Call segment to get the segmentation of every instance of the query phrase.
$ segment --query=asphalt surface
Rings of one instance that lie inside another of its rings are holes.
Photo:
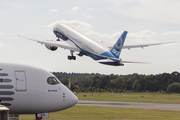
[[[110,107],[114,107],[129,108],[133,108],[148,109],[154,109],[169,110],[179,110],[180,112],[180,104],[167,104],[151,103],[141,103],[125,102],[115,102],[99,101],[80,101],[80,99],[76,105],[91,106],[97,106]]]

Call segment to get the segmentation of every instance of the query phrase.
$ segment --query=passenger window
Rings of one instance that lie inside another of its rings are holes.
[[[47,80],[47,83],[51,85],[55,85],[61,83],[57,78],[53,77],[49,77]]]

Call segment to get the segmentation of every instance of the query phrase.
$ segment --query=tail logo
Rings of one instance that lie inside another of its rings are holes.
[[[114,57],[119,58],[120,54],[122,50],[123,46],[127,33],[127,31],[124,31],[117,41],[114,45],[110,51],[114,56]]]
[[[119,49],[122,47],[122,37],[120,37],[120,42],[121,40],[119,47],[118,45],[118,41],[116,44],[116,48]]]
[[[115,49],[112,49],[112,51],[116,56],[117,58],[120,54],[120,53],[122,46],[122,37],[120,37],[120,44],[119,42],[120,45],[118,47],[118,43],[117,41]]]

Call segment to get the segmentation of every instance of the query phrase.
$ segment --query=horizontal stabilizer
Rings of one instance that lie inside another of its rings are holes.
[[[98,60],[96,61],[102,64],[114,66],[124,66],[124,65],[121,61],[121,59],[117,60],[119,61],[116,60],[116,61],[109,59],[100,59],[102,60]]]
[[[129,61],[122,61],[122,63],[133,63],[146,64],[150,64],[152,63],[146,62],[141,62]]]
[[[117,60],[115,61],[111,59],[100,59],[102,60],[98,60],[96,61],[102,64],[114,66],[124,66],[124,63],[132,63],[145,64],[152,64],[148,62],[143,62],[129,61],[122,61],[120,58],[118,62]]]

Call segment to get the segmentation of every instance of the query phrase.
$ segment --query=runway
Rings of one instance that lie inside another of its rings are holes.
[[[180,112],[180,104],[167,104],[151,103],[141,103],[125,102],[115,102],[99,101],[82,101],[80,99],[76,105],[91,106],[97,106],[110,107],[114,107],[129,108],[133,108],[148,109],[153,109],[168,110],[179,110]]]

